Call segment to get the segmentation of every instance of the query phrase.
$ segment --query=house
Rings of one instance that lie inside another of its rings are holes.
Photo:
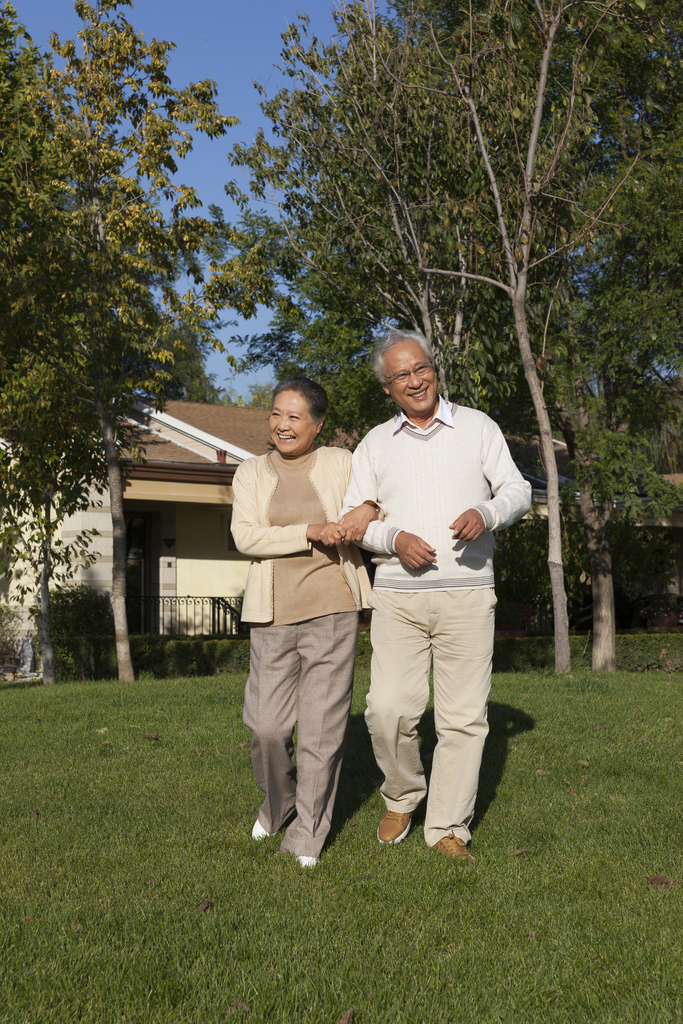
[[[230,529],[233,498],[232,481],[237,464],[269,450],[268,410],[172,401],[160,413],[153,405],[138,401],[130,416],[126,440],[124,508],[127,526],[127,593],[130,632],[174,632],[209,633],[234,631],[239,623],[239,611],[250,560],[236,550]],[[111,525],[106,500],[63,523],[62,539],[67,542],[85,528],[99,531],[90,548],[97,556],[91,568],[80,568],[75,581],[106,593],[111,587],[112,542]],[[145,461],[131,457],[141,452]]]

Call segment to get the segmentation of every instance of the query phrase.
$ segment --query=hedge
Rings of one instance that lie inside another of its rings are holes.
[[[132,660],[137,674],[147,673],[157,678],[249,671],[249,638],[245,635],[217,639],[208,636],[180,637],[137,635],[130,638]],[[650,633],[640,632],[617,635],[617,668],[632,671],[662,670],[668,672],[683,670],[683,633]],[[113,637],[76,637],[56,647],[56,664],[58,679],[97,679],[116,678],[116,657]],[[496,638],[494,642],[494,672],[519,671],[552,667],[554,663],[554,645],[552,636]],[[589,634],[570,636],[572,668],[590,668],[591,660],[591,642]],[[372,651],[369,632],[360,632],[358,644],[357,666],[369,668]]]

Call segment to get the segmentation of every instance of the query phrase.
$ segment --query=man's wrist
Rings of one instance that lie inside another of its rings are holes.
[[[481,516],[484,526],[484,530],[490,532],[494,526],[494,517],[492,511],[484,505],[473,506],[473,510],[477,512]]]
[[[405,532],[395,527],[391,527],[387,533],[386,541],[390,551],[396,554],[396,547],[395,545],[396,539],[400,533]]]

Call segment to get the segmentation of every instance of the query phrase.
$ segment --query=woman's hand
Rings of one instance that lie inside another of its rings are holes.
[[[322,543],[325,546],[333,547],[342,541],[343,537],[342,531],[338,523],[327,523],[323,524],[309,524],[307,528],[306,536],[309,541]]]
[[[339,524],[343,531],[343,540],[345,544],[361,541],[366,531],[369,523],[379,519],[379,513],[377,509],[374,505],[368,503],[364,503],[342,516]]]

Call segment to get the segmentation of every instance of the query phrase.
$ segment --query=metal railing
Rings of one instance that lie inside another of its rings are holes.
[[[242,597],[174,597],[156,596],[134,597],[128,596],[126,600],[128,626],[130,634],[193,635],[233,635],[243,631],[241,620]]]

